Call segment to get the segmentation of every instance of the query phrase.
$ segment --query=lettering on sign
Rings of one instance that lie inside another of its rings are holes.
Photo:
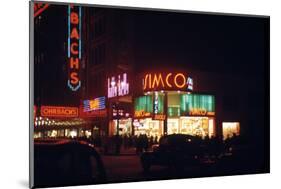
[[[192,108],[191,110],[190,108],[189,115],[195,115],[206,116],[204,115],[210,116],[214,116],[215,114],[215,112],[208,112],[206,109],[202,108]]]
[[[52,106],[41,106],[41,116],[46,117],[78,117],[78,108],[74,107],[68,107]]]
[[[166,73],[168,74],[162,73],[149,73],[151,74],[146,74],[143,79],[143,90],[169,90],[173,89],[184,90],[193,90],[193,81],[191,77],[187,77],[185,74],[181,73]]]
[[[81,86],[80,73],[79,73],[81,61],[81,7],[75,6],[70,5],[68,8],[68,68],[69,72],[67,84],[69,88],[73,91],[77,91]]]
[[[134,113],[134,117],[147,117],[151,116],[151,113],[150,112],[146,112],[143,110],[138,110],[140,111],[135,111]]]
[[[153,119],[156,120],[165,120],[166,119],[166,115],[162,114],[155,114]]]

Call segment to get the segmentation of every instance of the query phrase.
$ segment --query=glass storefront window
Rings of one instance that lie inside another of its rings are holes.
[[[62,130],[58,130],[58,132],[57,136],[60,137],[64,137],[64,129],[60,129]]]
[[[57,130],[50,130],[48,131],[47,132],[47,137],[49,138],[53,138],[57,137]]]
[[[132,119],[130,118],[126,119],[120,119],[119,122],[119,135],[131,135],[132,131],[131,132]],[[113,120],[113,134],[116,135],[117,133],[117,120]]]
[[[179,133],[179,119],[168,119],[168,134],[174,134]]]
[[[195,136],[200,136],[204,138],[205,137],[209,135],[209,118],[207,117],[182,117],[180,118],[181,122],[180,133],[185,134],[187,134]]]
[[[65,129],[65,137],[68,137],[73,138],[77,137],[77,129]]]
[[[150,118],[145,118],[147,119],[142,119],[138,121],[135,121],[134,125],[135,131],[135,135],[145,134],[149,136],[161,136],[163,131],[163,126],[162,122],[164,121],[153,120]]]
[[[43,136],[42,132],[34,132],[34,138],[42,138]]]
[[[223,131],[223,139],[226,140],[228,138],[234,137],[232,136],[235,135],[237,136],[240,135],[240,123],[238,122],[224,122],[222,123]]]

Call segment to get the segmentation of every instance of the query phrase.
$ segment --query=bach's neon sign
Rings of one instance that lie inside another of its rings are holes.
[[[182,73],[152,73],[154,74],[148,73],[150,74],[146,74],[143,79],[143,90],[147,91],[148,90],[170,90],[174,89],[183,90],[193,90],[193,79],[190,77],[189,77]]]
[[[68,8],[68,68],[69,72],[67,84],[69,88],[73,91],[77,91],[81,86],[81,82],[79,74],[81,57],[81,7],[70,5]]]

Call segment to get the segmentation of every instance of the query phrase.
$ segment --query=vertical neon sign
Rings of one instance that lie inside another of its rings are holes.
[[[73,91],[77,91],[81,86],[80,74],[79,72],[80,68],[81,54],[81,16],[82,14],[81,7],[70,5],[68,7],[68,64],[68,79],[67,84],[69,88]]]

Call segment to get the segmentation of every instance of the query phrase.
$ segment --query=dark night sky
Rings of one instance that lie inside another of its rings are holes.
[[[145,49],[147,53],[145,58],[152,61],[158,68],[158,64],[163,65],[172,65],[186,67],[214,72],[235,72],[241,74],[259,74],[263,72],[265,47],[265,19],[249,18],[245,18],[229,16],[203,15],[176,13],[148,12],[144,13],[143,11],[136,15],[137,24],[135,30],[137,34],[137,47],[141,50],[136,50],[137,54],[137,60],[142,59],[143,55],[141,49]],[[147,63],[143,67],[151,67],[153,64]]]
[[[132,10],[120,10],[120,13],[124,14],[134,19],[134,56],[138,72],[161,67],[186,68],[218,73],[234,73],[237,75],[264,78],[264,70],[266,58],[266,48],[265,44],[266,40],[266,31],[268,20],[264,18],[243,17],[235,16],[219,16],[213,15],[184,13]],[[66,70],[67,12],[67,6],[61,5],[51,5],[42,15],[42,23],[39,43],[45,55],[44,61],[41,65],[40,75],[44,96],[47,96],[53,103],[68,104],[66,96],[73,98],[76,94],[70,92],[66,85],[67,69]]]

